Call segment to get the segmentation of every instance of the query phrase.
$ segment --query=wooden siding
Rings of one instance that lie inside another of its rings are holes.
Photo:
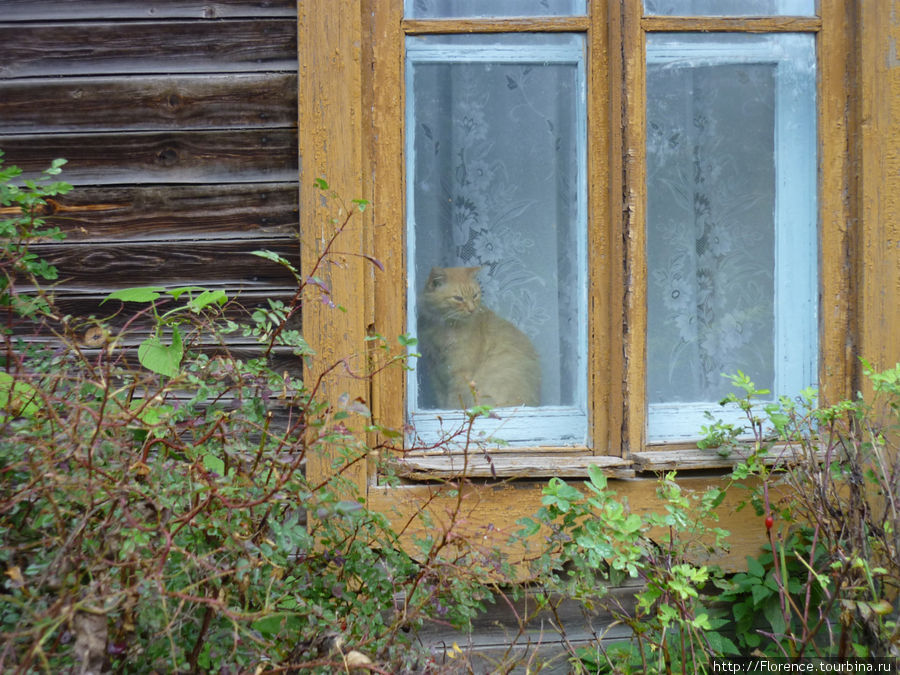
[[[67,158],[62,178],[76,187],[70,194],[49,201],[46,217],[68,234],[65,242],[41,245],[38,252],[59,266],[58,298],[66,311],[78,315],[108,315],[113,308],[98,306],[107,291],[143,284],[198,285],[221,288],[253,307],[270,298],[290,298],[293,280],[281,267],[248,254],[264,247],[298,261],[297,16],[293,0],[194,2],[183,0],[144,3],[101,0],[5,0],[0,18],[0,146],[7,164],[16,164],[31,174],[44,170],[55,157]],[[133,340],[147,329],[138,325]]]
[[[900,362],[900,45],[900,0],[886,0],[882,2],[858,2],[858,35],[856,60],[859,76],[859,88],[854,101],[858,126],[856,199],[858,203],[857,225],[860,262],[856,267],[857,289],[858,354],[870,360],[877,370],[888,368]]]

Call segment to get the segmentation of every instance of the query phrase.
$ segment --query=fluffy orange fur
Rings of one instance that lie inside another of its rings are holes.
[[[427,365],[436,404],[442,409],[456,409],[477,403],[499,407],[540,405],[540,366],[537,353],[528,337],[510,322],[500,317],[482,304],[482,289],[477,279],[478,267],[432,268],[420,299],[419,310],[419,345]]]

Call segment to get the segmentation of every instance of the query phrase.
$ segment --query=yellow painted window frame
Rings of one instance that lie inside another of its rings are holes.
[[[347,313],[330,310],[318,302],[303,305],[303,334],[318,353],[317,365],[306,371],[307,380],[318,383],[324,366],[344,357],[367,360],[367,335],[397,336],[405,331],[403,52],[404,36],[441,33],[542,31],[587,33],[588,51],[589,245],[591,252],[589,339],[601,348],[590,349],[590,447],[508,451],[495,467],[468,465],[470,476],[488,478],[502,465],[511,480],[467,484],[461,497],[440,481],[389,487],[379,484],[373,462],[359,462],[343,472],[370,505],[406,527],[418,508],[428,508],[439,524],[443,514],[454,512],[476,532],[485,526],[501,547],[518,518],[536,512],[546,476],[583,476],[589,463],[605,466],[635,511],[655,508],[655,471],[671,469],[725,469],[729,463],[691,447],[647,446],[645,436],[645,387],[646,313],[643,296],[645,278],[644,40],[653,31],[808,32],[817,35],[819,128],[820,346],[820,393],[823,401],[836,400],[851,394],[856,377],[847,338],[855,331],[850,263],[855,249],[849,226],[855,206],[847,156],[855,110],[846,107],[848,82],[852,81],[855,9],[843,0],[820,0],[817,17],[718,18],[643,17],[640,0],[590,0],[587,16],[571,18],[452,20],[404,20],[401,0],[299,0],[299,115],[301,255],[303,269],[310,269],[328,238],[334,205],[323,199],[312,179],[323,176],[345,199],[366,198],[375,206],[351,221],[338,249],[373,256],[385,265],[379,272],[361,256],[345,255],[326,271],[335,302],[348,307]],[[368,402],[376,421],[401,429],[405,419],[404,374],[399,368],[383,372],[370,384],[336,368],[321,380],[320,391],[334,400],[343,393]],[[734,533],[730,561],[740,565],[746,552],[762,543],[762,529],[749,509],[738,512],[725,506],[725,527]],[[448,478],[453,474],[439,458],[405,464],[411,477]],[[324,481],[332,472],[335,457],[327,455],[308,458],[307,475]],[[711,471],[679,481],[686,487],[699,489],[721,481],[721,473]]]

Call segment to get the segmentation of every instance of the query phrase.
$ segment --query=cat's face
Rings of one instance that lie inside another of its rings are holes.
[[[445,320],[455,321],[467,318],[481,310],[481,288],[477,278],[480,267],[454,267],[442,268],[434,267],[426,283],[422,299],[427,308]]]

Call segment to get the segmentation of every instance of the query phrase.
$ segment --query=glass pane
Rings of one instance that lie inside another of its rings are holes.
[[[763,16],[776,15],[799,16],[814,16],[816,11],[815,0],[644,0],[644,10],[646,15],[686,16]]]
[[[476,401],[498,407],[583,406],[585,332],[584,85],[582,36],[563,35],[469,36],[435,36],[409,39],[407,46],[409,231],[410,330],[418,336],[421,355],[410,383],[411,409],[459,409]]]
[[[586,11],[586,0],[405,0],[405,17],[410,18],[471,18],[533,16],[561,16],[584,15]]]
[[[683,413],[694,403],[710,410],[730,391],[723,373],[746,372],[757,385],[779,394],[793,394],[812,383],[815,350],[816,188],[814,45],[811,36],[708,36],[655,34],[648,37],[647,128],[648,399],[651,407],[651,438],[675,433],[654,425],[654,405],[670,405],[695,436],[704,422]]]

